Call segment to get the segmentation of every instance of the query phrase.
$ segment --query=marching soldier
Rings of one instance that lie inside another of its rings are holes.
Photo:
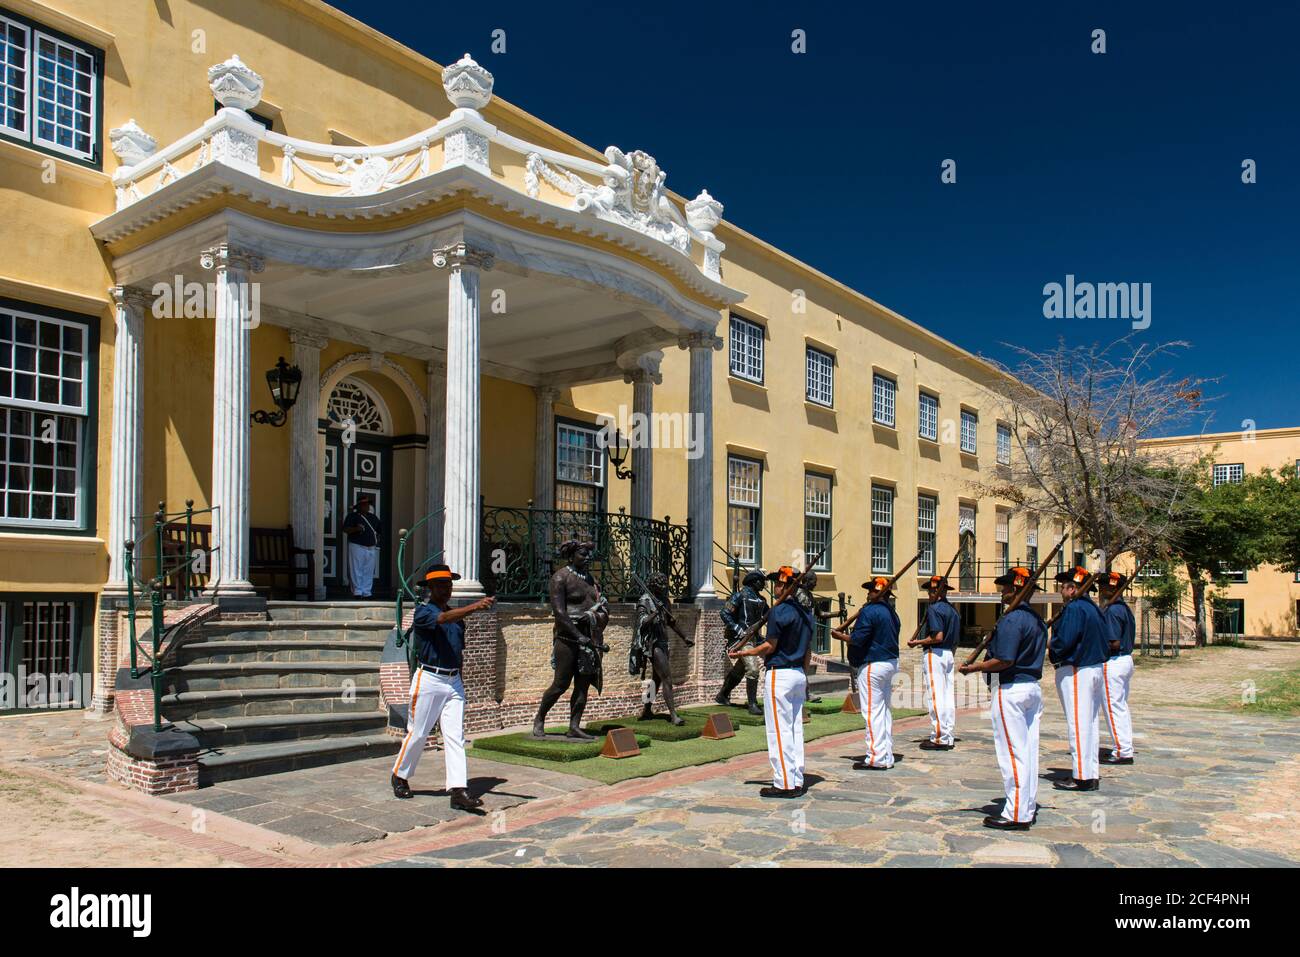
[[[922,672],[932,732],[929,740],[919,746],[924,750],[951,750],[954,746],[955,708],[954,669],[954,656],[961,634],[960,616],[946,598],[949,587],[948,578],[935,574],[928,582],[929,603],[926,612],[925,637],[909,642],[909,647],[922,647],[925,661]]]
[[[835,617],[835,613],[828,611],[819,613],[816,609],[816,600],[814,592],[818,584],[818,575],[810,568],[804,575],[795,596],[800,605],[809,613],[815,624]],[[810,691],[807,699],[809,703],[819,703],[822,699]]]
[[[1127,577],[1117,572],[1111,572],[1100,583],[1100,597],[1105,605],[1103,616],[1109,629],[1109,657],[1103,664],[1103,689],[1105,696],[1105,712],[1115,746],[1107,758],[1102,759],[1104,763],[1115,765],[1129,765],[1134,763],[1132,723],[1128,700],[1134,667],[1132,655],[1134,646],[1136,625],[1133,613],[1121,596],[1128,583]]]
[[[685,724],[684,720],[678,716],[675,705],[669,654],[666,615],[669,602],[667,576],[660,572],[653,572],[645,583],[648,590],[638,601],[630,671],[635,675],[638,671],[643,679],[647,663],[651,667],[656,694],[662,689],[663,698],[669,710],[670,722],[677,727]],[[641,720],[653,719],[652,698],[644,704]]]
[[[482,800],[468,793],[463,723],[465,695],[461,673],[465,634],[464,619],[476,612],[492,608],[495,598],[487,597],[456,609],[449,609],[453,581],[461,578],[446,565],[437,563],[427,572],[423,583],[429,597],[415,608],[412,626],[417,662],[410,689],[410,707],[406,734],[392,772],[391,784],[395,796],[403,800],[412,797],[409,781],[421,758],[427,738],[435,724],[440,725],[444,744],[446,785],[452,809],[472,811],[482,806]]]
[[[1066,604],[1054,626],[1049,646],[1049,656],[1055,668],[1055,681],[1065,715],[1072,760],[1071,780],[1054,782],[1054,789],[1070,791],[1094,791],[1099,789],[1098,734],[1099,712],[1103,696],[1102,667],[1107,657],[1107,628],[1097,607],[1083,590],[1090,575],[1086,569],[1078,566],[1055,576]]]
[[[744,578],[742,587],[728,598],[721,610],[720,615],[727,631],[728,645],[733,642],[768,611],[768,604],[762,594],[767,577],[760,571],[755,570],[748,573]],[[749,655],[734,660],[714,700],[720,705],[729,706],[731,693],[743,676],[746,683],[746,708],[751,715],[763,714],[756,698],[762,663],[757,656]],[[750,641],[750,647],[762,641],[756,634]]]
[[[858,616],[850,636],[836,629],[832,634],[848,643],[848,662],[853,669],[860,710],[866,726],[866,751],[863,759],[852,764],[855,770],[886,770],[893,767],[891,694],[893,680],[897,672],[899,651],[898,639],[900,624],[898,616],[886,599],[889,592],[890,578],[875,577],[861,586],[868,589],[868,601]]]
[[[776,583],[776,604],[768,618],[766,637],[761,644],[728,652],[732,659],[764,655],[767,670],[765,719],[769,757],[773,772],[773,785],[760,789],[760,796],[770,798],[795,798],[803,792],[804,760],[802,712],[807,690],[806,666],[812,651],[813,620],[794,597],[801,573],[789,566],[783,566],[768,577]]]
[[[977,663],[960,665],[961,674],[983,673],[992,676],[993,699],[990,704],[996,751],[1006,797],[1000,816],[985,816],[983,826],[1001,830],[1028,830],[1036,818],[1037,804],[1040,717],[1042,710],[1041,679],[1044,654],[1048,640],[1046,625],[1030,603],[1033,589],[1023,602],[998,620],[984,660]],[[1002,588],[1002,602],[1008,605],[1030,580],[1032,571],[1018,566],[994,580]]]

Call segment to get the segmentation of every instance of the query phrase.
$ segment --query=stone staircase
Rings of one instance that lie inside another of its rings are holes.
[[[388,717],[379,704],[379,665],[384,644],[393,623],[390,604],[269,602],[267,621],[213,621],[201,625],[201,635],[183,646],[166,672],[167,691],[162,700],[163,716],[200,740],[199,785],[395,753],[401,740],[384,732]]]

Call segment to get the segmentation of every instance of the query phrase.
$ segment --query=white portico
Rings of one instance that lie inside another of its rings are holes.
[[[212,68],[208,79],[223,109],[191,134],[160,150],[134,123],[113,131],[118,210],[92,227],[109,252],[117,284],[118,336],[114,382],[111,555],[135,536],[131,516],[140,514],[141,369],[151,362],[138,331],[144,323],[174,321],[159,307],[158,287],[203,283],[214,323],[210,503],[214,510],[211,590],[219,595],[249,595],[250,499],[253,477],[265,475],[252,459],[250,413],[267,401],[252,353],[269,330],[288,330],[286,358],[303,372],[303,384],[285,429],[288,512],[296,544],[315,552],[318,583],[325,568],[326,471],[329,401],[340,382],[370,380],[377,399],[386,390],[405,404],[408,434],[388,436],[410,472],[393,483],[394,514],[416,518],[443,507],[425,542],[465,576],[456,585],[463,596],[479,594],[483,454],[482,380],[485,375],[530,387],[536,399],[533,506],[551,509],[556,397],[564,388],[605,380],[631,383],[633,412],[651,414],[664,349],[690,349],[689,410],[703,426],[698,457],[690,459],[685,506],[691,529],[689,582],[695,595],[712,595],[712,351],[722,344],[715,331],[723,310],[743,298],[721,278],[722,245],[713,234],[723,208],[705,192],[678,209],[652,156],[609,148],[602,162],[533,145],[487,122],[481,112],[492,99],[492,75],[467,57],[443,71],[451,116],[397,143],[368,147],[312,143],[271,132],[249,115],[259,102],[262,79],[235,57]],[[633,449],[632,517],[652,519],[653,469],[649,448]],[[115,558],[110,584],[120,587],[121,565]]]

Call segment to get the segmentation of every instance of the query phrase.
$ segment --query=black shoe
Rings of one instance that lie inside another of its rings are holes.
[[[594,736],[585,732],[581,728],[570,726],[566,736],[571,739],[577,740],[590,741],[595,740]]]
[[[893,766],[885,766],[877,765],[861,760],[853,762],[852,769],[857,770],[885,771],[890,770]]]
[[[678,715],[674,713],[670,715],[670,723],[675,726],[682,726],[685,724],[685,720]]]
[[[756,703],[750,703],[746,705],[746,709],[749,714],[756,716],[762,716],[764,712],[761,706]]]
[[[786,799],[793,798],[800,796],[802,792],[801,788],[782,789],[771,786],[760,789],[760,797],[767,798],[782,798]]]
[[[1008,820],[999,816],[994,816],[990,815],[983,818],[983,826],[993,829],[1001,830],[1022,831],[1030,830],[1031,824],[1027,822],[1018,822]]]
[[[531,737],[537,739],[544,739],[546,736],[544,722],[540,720],[536,720],[533,725]]]
[[[823,699],[819,696],[807,697],[807,703],[821,703]]]
[[[720,690],[713,700],[719,705],[725,707],[730,707],[731,705],[728,694],[725,694]]]
[[[1058,781],[1053,783],[1054,789],[1065,791],[1075,791],[1082,792],[1099,790],[1099,779],[1081,780],[1072,778],[1067,781]]]
[[[483,801],[477,797],[471,796],[465,788],[455,788],[450,790],[450,804],[451,808],[461,810],[472,811],[479,808],[483,805]]]
[[[946,745],[927,740],[919,745],[921,750],[934,751],[948,751],[953,749],[953,745]]]
[[[654,716],[654,712],[650,704],[644,706],[639,718],[642,721],[646,721],[653,720]]]
[[[1101,763],[1109,765],[1134,765],[1134,757],[1122,758],[1118,758],[1111,756],[1101,758]]]
[[[409,799],[413,796],[408,783],[405,779],[399,777],[394,773],[391,777],[391,785],[395,797],[401,799]]]

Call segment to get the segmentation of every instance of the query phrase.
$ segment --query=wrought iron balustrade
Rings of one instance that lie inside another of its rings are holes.
[[[481,580],[491,593],[504,600],[546,600],[549,577],[563,564],[558,551],[564,542],[573,539],[593,542],[595,550],[589,571],[610,601],[635,601],[640,592],[633,580],[633,572],[644,581],[652,571],[660,571],[668,577],[670,596],[675,600],[690,599],[688,525],[631,516],[622,508],[615,514],[554,509],[486,507],[482,510]]]

